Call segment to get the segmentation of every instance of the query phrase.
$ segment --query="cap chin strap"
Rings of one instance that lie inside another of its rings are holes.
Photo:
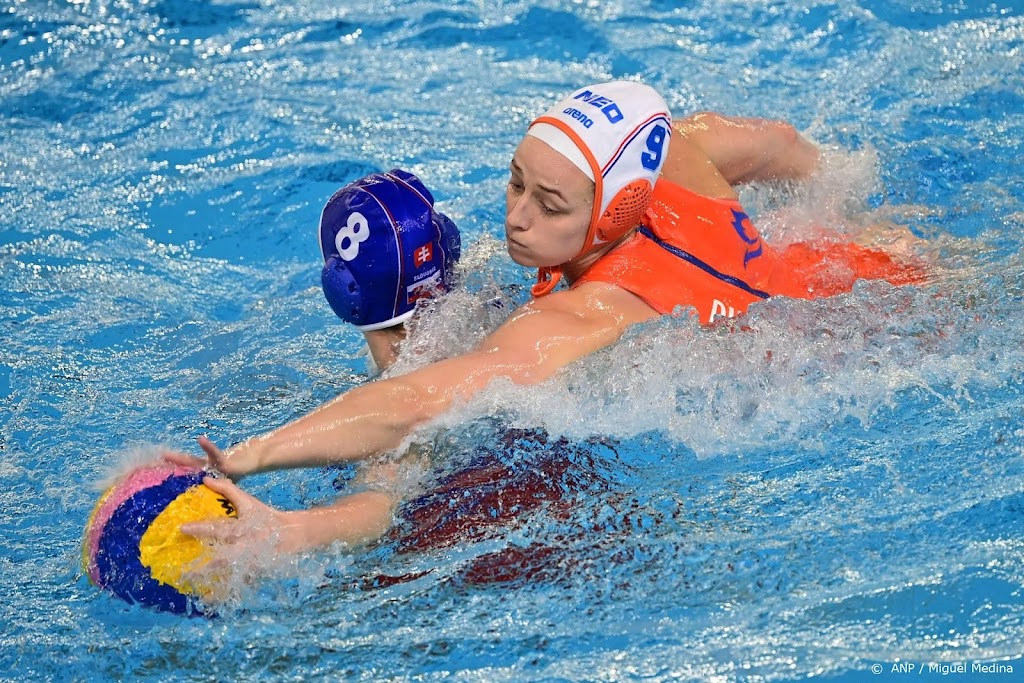
[[[537,282],[531,287],[531,293],[533,297],[542,297],[552,292],[561,280],[562,274],[562,266],[554,266],[552,267],[542,267],[538,269]]]

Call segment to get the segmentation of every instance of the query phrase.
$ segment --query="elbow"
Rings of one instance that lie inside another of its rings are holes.
[[[817,168],[819,155],[817,147],[809,141],[789,122],[779,120],[767,122],[766,131],[770,134],[766,139],[760,159],[747,175],[747,180],[762,180],[773,181],[777,180],[802,181],[810,177]]]
[[[435,417],[443,411],[443,406],[439,405],[435,391],[430,387],[426,387],[406,381],[402,377],[391,380],[393,386],[389,388],[386,407],[384,414],[389,423],[390,429],[404,436],[417,427]]]
[[[373,442],[380,445],[377,452],[395,447],[413,430],[433,417],[440,411],[431,411],[432,404],[427,393],[422,388],[402,377],[383,379],[354,389],[340,397],[345,402],[352,402],[356,407],[347,418],[360,426],[357,432],[365,430],[374,435]]]
[[[791,150],[799,146],[802,139],[795,126],[786,121],[775,121],[774,124],[779,147],[784,150]]]
[[[820,153],[817,146],[801,135],[793,125],[787,122],[779,122],[779,128],[780,144],[785,151],[781,156],[791,161],[789,177],[798,180],[804,180],[811,176],[818,168]]]

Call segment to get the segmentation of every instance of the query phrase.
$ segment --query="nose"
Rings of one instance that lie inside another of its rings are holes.
[[[506,230],[510,232],[518,232],[527,230],[529,226],[527,207],[528,203],[526,199],[525,194],[508,192],[506,196]]]

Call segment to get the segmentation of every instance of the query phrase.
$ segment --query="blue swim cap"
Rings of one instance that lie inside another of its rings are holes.
[[[330,306],[339,317],[366,332],[399,324],[412,316],[416,300],[448,289],[452,268],[460,256],[460,237],[458,229],[450,219],[433,209],[434,198],[415,175],[398,168],[384,174],[371,174],[344,187],[334,194],[323,209],[319,230],[320,244],[325,263],[322,273],[322,287]]]

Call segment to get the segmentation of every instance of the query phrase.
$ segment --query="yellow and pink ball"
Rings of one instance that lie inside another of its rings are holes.
[[[197,581],[192,571],[200,568],[210,560],[210,548],[201,541],[180,531],[181,525],[189,522],[235,515],[234,507],[224,497],[202,484],[205,471],[164,463],[157,463],[132,470],[117,481],[104,492],[90,516],[83,543],[83,568],[93,583],[127,601],[163,610],[182,613],[193,611],[195,598],[205,597],[212,588]]]

